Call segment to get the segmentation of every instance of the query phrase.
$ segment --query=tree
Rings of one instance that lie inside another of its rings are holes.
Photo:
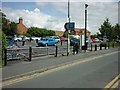
[[[7,21],[9,20],[6,19],[6,15],[5,14],[1,12],[2,14],[2,30],[7,36],[12,35],[12,37],[15,33],[16,35],[16,31],[17,25],[15,22],[12,22],[8,24]]]
[[[118,36],[120,40],[120,25],[118,24],[117,24],[113,27],[113,31],[112,36],[114,39],[117,39]]]
[[[43,28],[34,27],[32,27],[28,29],[28,34],[32,36],[40,37],[49,36],[55,36],[55,31],[52,30],[48,30]]]
[[[15,22],[11,22],[10,24],[6,25],[4,25],[2,29],[4,33],[8,36],[10,35],[12,36],[17,33],[16,32],[17,24]]]
[[[2,60],[4,60],[4,50],[6,47],[6,34],[5,36],[4,32],[2,32]]]
[[[111,24],[112,23],[110,23],[108,18],[106,18],[106,19],[103,23],[99,29],[99,31],[100,31],[102,38],[105,34],[110,41],[112,40],[112,34],[113,28]]]

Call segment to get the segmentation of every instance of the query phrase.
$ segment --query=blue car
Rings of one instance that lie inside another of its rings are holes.
[[[38,46],[51,46],[56,44],[57,42],[57,40],[50,38],[46,39],[48,38],[45,38],[38,41]]]

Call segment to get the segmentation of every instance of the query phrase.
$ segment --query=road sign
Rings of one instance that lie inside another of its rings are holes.
[[[74,22],[70,22],[70,24],[68,21],[66,24],[65,22],[64,28],[67,30],[74,30],[75,26],[75,23]]]

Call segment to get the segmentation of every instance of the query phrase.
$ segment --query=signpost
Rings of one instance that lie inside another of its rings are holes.
[[[67,22],[66,24],[65,22],[64,28],[67,30],[74,30],[75,26],[75,23],[73,22]]]

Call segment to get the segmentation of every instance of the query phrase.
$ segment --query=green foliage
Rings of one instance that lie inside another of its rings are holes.
[[[28,33],[24,34],[24,36],[30,37],[32,36]]]
[[[34,27],[32,27],[28,29],[28,34],[32,36],[40,37],[49,36],[55,36],[55,31],[52,30],[48,30],[43,28]]]
[[[69,36],[70,39],[75,37],[73,37],[73,36]]]
[[[99,29],[99,30],[101,34],[99,34],[99,36],[97,34],[97,38],[98,37],[103,37],[105,34],[109,40],[110,41],[112,41],[118,38],[116,37],[118,36],[120,40],[120,25],[118,24],[117,24],[114,26],[112,26],[111,22],[110,24],[108,17],[103,23]]]
[[[67,38],[67,33],[69,32],[65,31],[65,34],[64,32],[63,37]]]
[[[4,60],[4,50],[6,47],[6,34],[5,36],[4,32],[2,32],[2,60]]]
[[[16,34],[16,32],[17,24],[15,22],[11,22],[11,23],[7,25],[3,25],[2,30],[5,34],[9,36],[10,35],[14,36],[12,35]]]
[[[110,41],[112,40],[112,39],[111,35],[112,37],[112,32],[113,28],[111,24],[112,23],[110,23],[108,18],[106,18],[106,19],[103,23],[99,29],[99,31],[100,31],[102,38],[105,34]]]
[[[14,35],[16,32],[17,24],[14,22],[9,23],[11,24],[7,24],[7,21],[6,16],[3,12],[2,15],[2,30],[5,34],[9,36],[10,35]]]
[[[116,24],[113,28],[112,37],[115,39],[117,39],[117,35],[118,36],[120,40],[120,25],[118,24]]]

